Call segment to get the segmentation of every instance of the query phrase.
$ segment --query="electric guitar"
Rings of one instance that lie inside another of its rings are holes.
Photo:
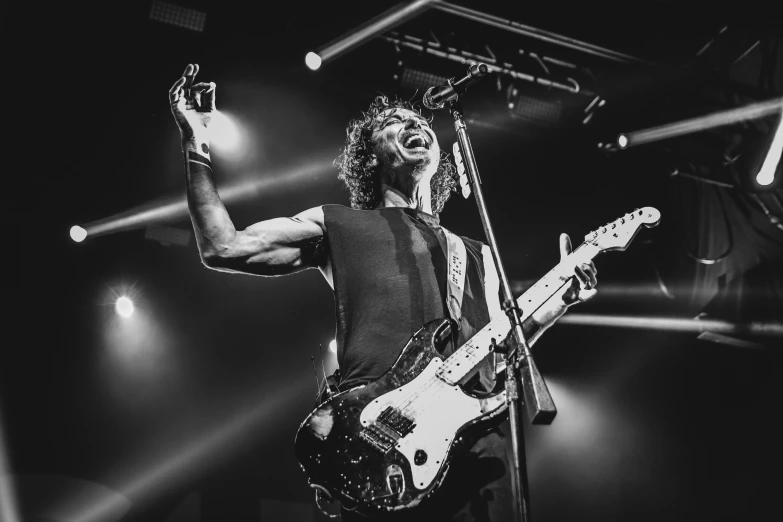
[[[451,337],[451,320],[441,319],[427,323],[412,336],[389,371],[377,380],[334,395],[315,409],[302,423],[296,435],[295,452],[319,503],[322,498],[339,501],[344,507],[366,514],[411,508],[436,491],[446,474],[453,455],[465,446],[471,446],[507,408],[505,391],[485,398],[476,398],[465,393],[461,387],[477,370],[479,364],[510,331],[509,319],[501,317],[492,321],[446,359],[439,351]],[[658,224],[661,215],[655,208],[646,207],[634,211],[588,234],[584,242],[516,300],[524,320],[572,279],[575,266],[588,262],[603,251],[625,250],[642,226],[652,227]]]

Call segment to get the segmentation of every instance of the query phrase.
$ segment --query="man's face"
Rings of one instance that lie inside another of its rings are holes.
[[[416,112],[406,109],[397,108],[384,111],[377,117],[372,136],[374,147],[374,152],[381,166],[381,175],[391,176],[391,182],[401,175],[413,175],[417,181],[425,177],[430,177],[436,172],[440,157],[440,151],[436,136],[425,119]]]

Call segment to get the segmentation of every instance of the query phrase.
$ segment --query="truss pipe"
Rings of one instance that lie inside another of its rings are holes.
[[[542,30],[513,21],[484,13],[461,6],[445,2],[439,2],[432,6],[439,10],[488,25],[543,41],[589,54],[605,59],[625,63],[647,63],[639,58],[554,33]]]
[[[441,2],[437,0],[416,0],[411,2],[398,4],[380,15],[319,49],[316,53],[320,59],[320,64],[325,63],[361,45],[376,36],[393,28],[418,15],[425,10]]]

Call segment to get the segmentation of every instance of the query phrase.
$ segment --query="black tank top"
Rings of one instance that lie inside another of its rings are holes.
[[[378,378],[390,368],[413,333],[428,321],[449,316],[446,304],[447,243],[437,218],[417,210],[399,207],[365,211],[352,209],[339,205],[323,206],[326,233],[333,272],[337,329],[336,333],[337,357],[341,374],[340,389],[345,390]],[[490,321],[484,293],[484,268],[480,242],[462,237],[466,248],[466,277],[462,309],[463,316],[457,341],[460,346]],[[477,380],[485,384],[481,388],[491,387],[491,369],[486,364]],[[446,352],[448,356],[453,349],[451,345]]]

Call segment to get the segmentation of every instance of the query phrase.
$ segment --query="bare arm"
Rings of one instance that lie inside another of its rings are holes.
[[[169,93],[171,107],[182,136],[182,149],[184,154],[188,205],[201,258],[206,266],[219,270],[264,275],[282,275],[310,267],[319,267],[330,281],[328,258],[325,254],[323,212],[320,207],[311,209],[290,218],[271,219],[257,223],[244,230],[237,230],[219,196],[213,175],[209,151],[209,129],[215,109],[215,83],[191,84],[198,71],[198,65],[188,65],[182,77],[174,84]]]
[[[205,242],[210,241],[210,248],[200,248],[204,262],[209,267],[220,270],[270,276],[287,274],[311,267],[319,268],[331,284],[330,267],[323,230],[323,210],[319,207],[315,207],[290,218],[274,218],[257,223],[241,231],[235,231],[232,236],[225,236],[219,244],[205,237]]]

